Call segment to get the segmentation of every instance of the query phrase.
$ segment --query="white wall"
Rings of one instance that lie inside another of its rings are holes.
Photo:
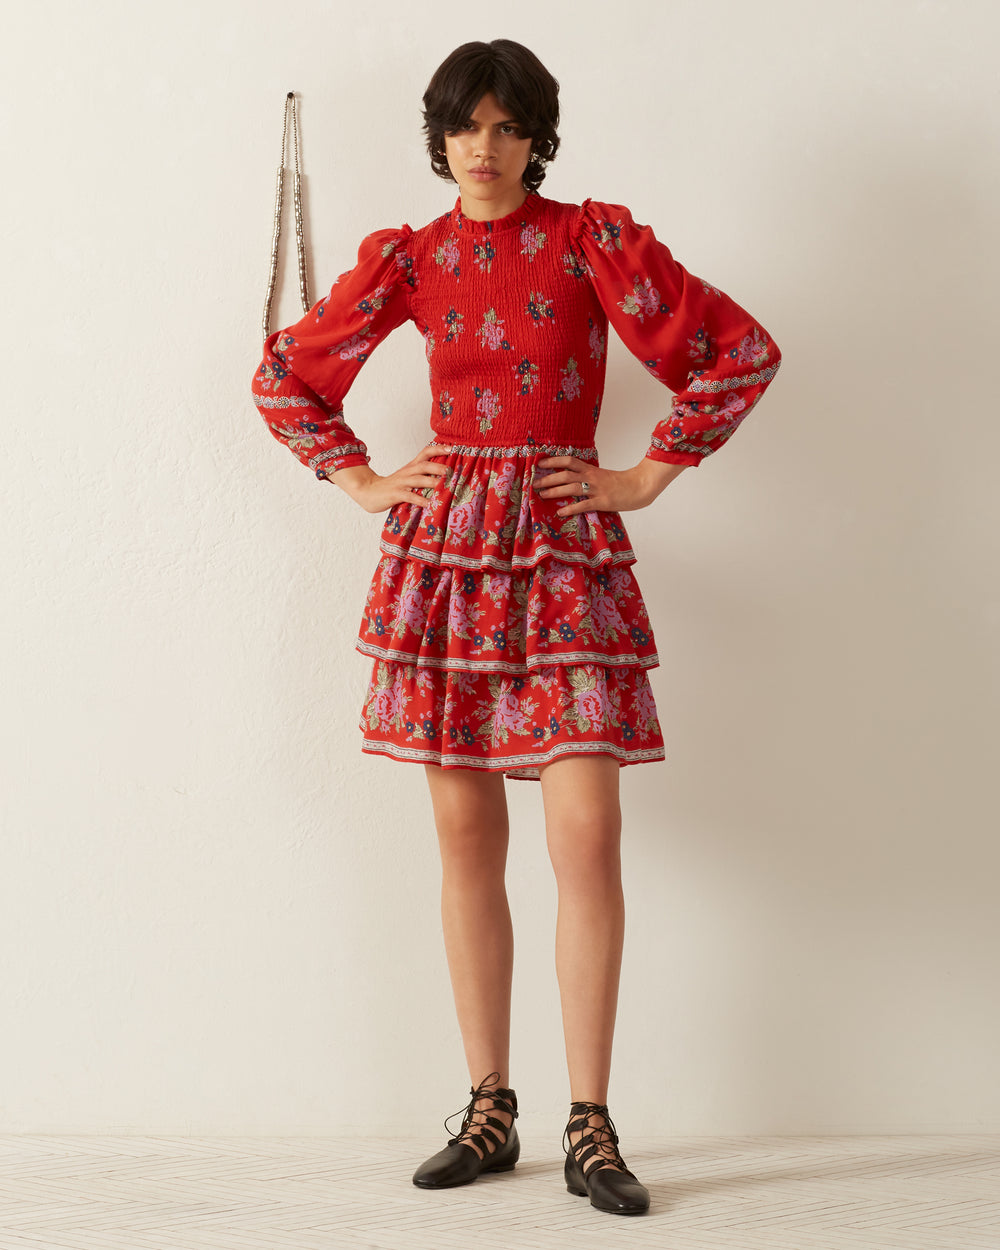
[[[419,98],[435,65],[460,41],[504,35],[531,45],[562,82],[564,144],[544,193],[625,202],[692,268],[754,311],[782,345],[786,363],[769,394],[728,446],[628,521],[663,663],[652,674],[669,760],[622,771],[628,930],[610,1101],[622,1134],[1000,1131],[996,775],[998,450],[995,384],[998,189],[995,6],[924,2],[547,4],[508,0],[503,19],[462,16],[453,4],[288,5],[213,0],[158,8],[107,2],[23,7],[7,21],[8,169],[17,179],[5,196],[4,733],[0,1131],[268,1134],[438,1130],[469,1089],[440,939],[438,851],[422,768],[361,754],[357,722],[370,662],[352,649],[382,522],[312,476],[270,437],[252,405],[284,92],[301,94],[311,272],[317,297],[375,226],[423,223],[451,206],[456,192],[430,175],[419,137]],[[569,1099],[552,956],[555,906],[537,783],[512,782],[511,894],[517,939],[512,1077],[529,1124],[556,1149]],[[407,326],[382,348],[349,396],[349,417],[383,473],[408,459],[430,434],[422,343]],[[599,432],[602,463],[623,467],[638,460],[668,397],[618,345]],[[300,315],[290,265],[274,324]]]

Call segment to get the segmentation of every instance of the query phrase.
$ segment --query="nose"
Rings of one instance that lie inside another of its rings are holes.
[[[489,128],[485,128],[476,135],[475,155],[479,159],[484,159],[491,158],[495,155],[494,150],[494,138],[492,132]]]

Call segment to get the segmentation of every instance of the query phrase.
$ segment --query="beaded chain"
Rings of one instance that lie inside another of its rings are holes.
[[[299,282],[303,313],[308,312],[310,305],[308,290],[301,196],[301,181],[299,165],[299,124],[295,93],[290,91],[286,97],[282,139],[281,160],[277,173],[274,221],[269,279],[262,320],[263,338],[269,337],[271,308],[277,273],[284,192],[285,167],[289,112],[291,113],[294,154],[293,194]]]

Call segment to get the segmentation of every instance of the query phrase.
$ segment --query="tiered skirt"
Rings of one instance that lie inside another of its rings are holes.
[[[631,567],[637,561],[619,514],[597,510],[564,517],[556,512],[570,497],[545,500],[532,486],[553,470],[535,466],[538,459],[567,453],[597,464],[596,449],[530,444],[515,447],[456,447],[433,458],[449,466],[449,475],[424,491],[428,504],[396,503],[387,515],[380,540],[381,555],[369,588],[355,648],[375,660],[360,719],[362,750],[403,760],[499,772],[516,779],[539,779],[539,767],[567,754],[606,754],[623,765],[665,759],[664,744],[647,672],[659,664],[647,610]]]

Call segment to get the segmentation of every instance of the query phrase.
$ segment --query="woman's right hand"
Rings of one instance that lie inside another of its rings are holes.
[[[439,480],[449,473],[448,465],[434,462],[430,457],[446,455],[451,451],[450,447],[431,443],[426,446],[408,463],[390,475],[380,476],[367,465],[350,466],[337,470],[330,479],[344,489],[362,508],[371,513],[385,512],[397,503],[404,502],[422,506],[427,505],[428,497],[421,493],[422,489],[433,488]]]

